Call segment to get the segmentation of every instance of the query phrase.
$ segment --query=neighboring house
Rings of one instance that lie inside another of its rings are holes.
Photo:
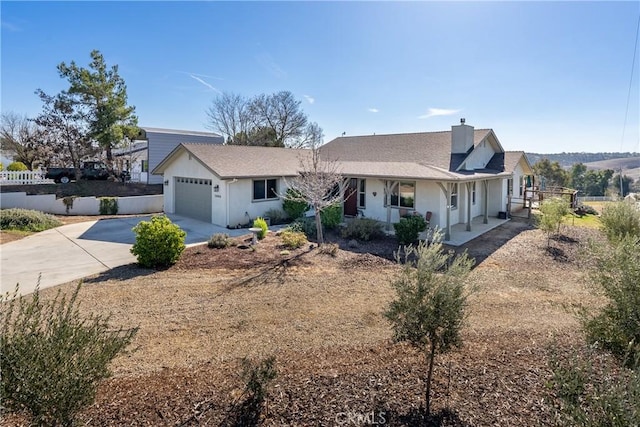
[[[337,162],[347,188],[343,211],[347,217],[360,215],[390,223],[398,221],[402,215],[431,213],[430,224],[445,229],[445,240],[450,236],[452,225],[462,223],[470,230],[473,217],[506,217],[508,212],[525,207],[526,185],[531,186],[532,169],[523,152],[505,152],[493,131],[489,129],[477,130],[463,123],[449,131],[405,134],[339,137],[321,147],[324,158]],[[232,227],[243,224],[273,208],[281,208],[280,194],[286,192],[286,179],[297,175],[301,170],[301,157],[309,155],[309,150],[241,146],[181,144],[152,171],[164,175],[165,190],[164,195],[165,211],[196,218],[219,225]]]
[[[122,169],[130,170],[133,181],[151,184],[161,184],[163,180],[162,176],[153,175],[149,173],[173,150],[181,143],[224,144],[224,138],[218,134],[207,132],[141,127],[138,136],[128,145],[114,151],[114,155],[121,165]]]

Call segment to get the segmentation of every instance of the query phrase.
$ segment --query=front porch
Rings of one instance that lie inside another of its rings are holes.
[[[500,219],[496,217],[488,217],[488,222],[484,224],[484,218],[482,215],[474,217],[471,222],[471,231],[466,231],[467,225],[466,223],[459,223],[451,226],[451,235],[449,240],[444,240],[443,243],[452,246],[460,246],[493,229],[509,221],[509,219]]]
[[[480,215],[481,216],[474,217],[471,222],[471,231],[467,231],[467,223],[459,223],[451,226],[451,235],[449,240],[443,240],[443,243],[452,246],[460,246],[501,225],[509,221],[509,219],[500,219],[496,217],[488,217],[488,222],[484,224],[484,216]],[[430,229],[426,231],[420,233],[419,239],[424,240],[428,238]],[[393,227],[389,230],[385,230],[385,233],[390,236],[395,235]],[[380,221],[380,223],[386,225],[385,222]],[[444,236],[444,230],[441,230]]]

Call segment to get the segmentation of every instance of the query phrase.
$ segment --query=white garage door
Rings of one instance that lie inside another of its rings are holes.
[[[212,221],[212,181],[207,179],[180,177],[176,177],[174,189],[175,211],[176,214],[192,218],[211,223]]]

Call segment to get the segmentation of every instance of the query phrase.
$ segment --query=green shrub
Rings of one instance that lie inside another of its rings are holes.
[[[224,233],[217,233],[212,235],[207,244],[209,248],[213,248],[222,249],[226,248],[232,245],[233,241],[228,234]]]
[[[320,215],[322,224],[325,229],[335,229],[341,223],[343,219],[342,214],[342,208],[339,203],[328,207],[322,210]]]
[[[303,232],[287,230],[285,230],[279,234],[281,238],[284,246],[290,249],[296,249],[301,247],[308,242],[306,235]]]
[[[407,245],[416,242],[419,236],[419,233],[425,230],[427,226],[426,220],[420,215],[412,215],[407,217],[401,218],[399,222],[393,224],[396,237],[401,245]]]
[[[637,208],[635,203],[628,201],[620,201],[607,204],[603,209],[600,218],[602,228],[605,234],[610,241],[615,241],[623,238],[628,235],[638,237],[640,237],[640,209]]]
[[[254,220],[253,225],[254,228],[260,228],[261,230],[258,234],[257,236],[259,240],[261,240],[265,238],[267,234],[268,230],[268,226],[266,221],[261,217],[259,217]]]
[[[0,229],[5,230],[15,230],[37,232],[60,226],[63,225],[55,216],[38,211],[18,208],[0,210]]]
[[[289,188],[286,193],[285,197],[283,201],[283,209],[289,217],[293,220],[300,218],[308,209],[309,211],[309,206],[306,202],[294,200],[289,200],[292,198],[299,197],[299,193],[293,189]]]
[[[142,267],[151,268],[158,268],[170,266],[178,260],[185,248],[185,239],[186,233],[177,225],[172,223],[170,219],[163,215],[152,217],[150,221],[142,221],[132,229],[136,235],[136,241],[131,249],[131,253],[137,256],[138,262]]]
[[[286,218],[286,213],[283,211],[279,209],[270,209],[264,213],[264,218],[270,218],[271,224],[272,225],[282,224],[285,222]]]
[[[17,292],[0,297],[0,323],[1,327],[0,344],[0,399],[4,408],[11,411],[29,413],[35,425],[72,425],[76,414],[94,401],[98,382],[110,375],[108,365],[132,340],[138,329],[113,328],[109,316],[90,315],[83,317],[79,313],[77,297],[81,287],[79,283],[70,298],[59,291],[54,300],[44,301],[40,298],[38,287],[30,296],[17,296]]]
[[[303,217],[296,219],[292,224],[291,222],[290,226],[286,228],[293,231],[298,231],[303,233],[310,239],[315,239],[317,232],[315,220],[313,217]]]
[[[116,215],[118,212],[118,199],[114,197],[102,197],[98,199],[100,200],[100,205],[99,210],[101,215]]]
[[[566,425],[592,427],[609,426],[640,426],[640,365],[636,365],[634,369],[622,369],[606,361],[591,348],[567,358],[562,358],[553,353],[549,363],[553,375],[549,385],[552,389],[560,402],[556,406],[555,410],[559,419],[557,425]]]
[[[613,244],[605,245],[591,244],[588,259],[592,266],[591,279],[596,288],[596,294],[606,297],[606,304],[598,310],[591,309],[583,309],[580,317],[589,342],[596,343],[601,347],[611,352],[619,358],[629,362],[640,359],[640,237],[629,236]]]
[[[0,171],[3,171],[4,170],[4,166],[2,162],[0,162]]]
[[[18,161],[15,161],[8,165],[7,170],[8,171],[26,171],[28,170],[27,166],[23,163]]]
[[[356,239],[367,241],[383,237],[384,235],[383,224],[371,218],[355,218],[355,219],[348,221],[345,228],[344,227],[341,233],[343,238]]]

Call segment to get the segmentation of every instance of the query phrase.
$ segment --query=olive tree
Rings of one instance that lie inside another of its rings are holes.
[[[547,247],[549,247],[551,236],[555,233],[559,233],[562,222],[565,216],[569,214],[569,207],[567,202],[561,198],[556,197],[544,200],[540,208],[541,215],[538,219],[538,227],[547,233]]]
[[[391,302],[384,313],[385,317],[391,322],[395,340],[408,342],[424,352],[427,367],[425,399],[426,416],[430,415],[430,393],[435,358],[437,354],[449,352],[452,348],[461,346],[461,330],[464,324],[468,293],[465,280],[475,262],[465,253],[456,256],[444,250],[441,231],[435,231],[432,243],[421,242],[416,246],[405,246],[404,265],[402,271],[392,284],[396,293],[396,299]]]

